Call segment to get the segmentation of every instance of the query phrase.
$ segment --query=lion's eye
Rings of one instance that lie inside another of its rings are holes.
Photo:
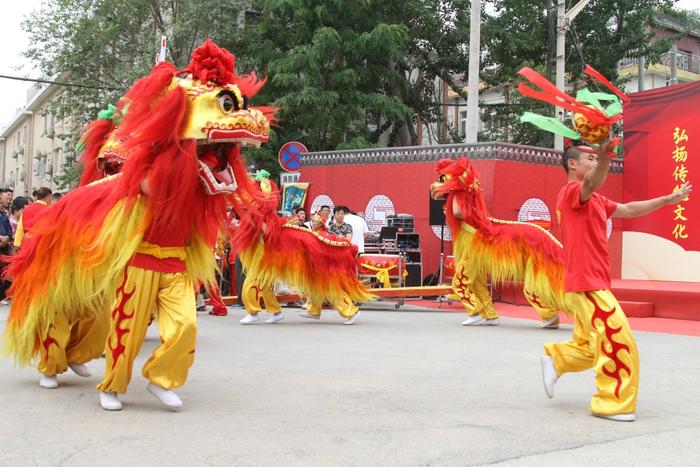
[[[442,174],[441,176],[440,174],[439,181],[442,183],[446,182],[447,178],[445,174]]]
[[[238,110],[238,104],[237,100],[235,96],[230,94],[222,94],[217,98],[221,108],[225,113],[229,113],[233,111]]]

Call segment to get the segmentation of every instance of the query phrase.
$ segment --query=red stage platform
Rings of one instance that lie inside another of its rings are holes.
[[[669,318],[696,321],[700,321],[700,283],[694,282],[680,282],[612,279],[612,291],[621,304],[627,317],[644,318]],[[528,305],[522,293],[522,286],[518,284],[512,284],[501,288],[494,292],[494,298],[517,305]]]

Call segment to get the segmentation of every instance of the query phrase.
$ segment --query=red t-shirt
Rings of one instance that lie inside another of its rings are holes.
[[[590,291],[610,288],[610,262],[607,241],[607,220],[613,213],[617,207],[616,203],[597,193],[584,203],[580,203],[581,182],[571,181],[561,189],[557,197],[557,216],[561,227],[565,257],[565,292],[571,292]]]

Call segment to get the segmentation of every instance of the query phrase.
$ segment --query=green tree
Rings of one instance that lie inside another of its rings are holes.
[[[659,56],[668,50],[671,39],[658,41],[654,39],[653,17],[658,12],[672,7],[672,0],[595,0],[585,7],[572,23],[566,38],[566,71],[570,80],[576,82],[581,79],[584,66],[586,62],[618,85],[625,84],[618,77],[617,63],[623,58],[644,55],[650,63],[658,60]],[[490,86],[512,84],[518,82],[517,71],[524,66],[530,66],[545,74],[548,70],[548,59],[554,55],[549,53],[550,39],[548,7],[556,8],[556,1],[540,0],[525,2],[518,0],[493,0],[491,4],[493,13],[485,14],[482,32],[482,47],[484,51],[482,79]],[[522,124],[512,118],[505,118],[503,106],[495,109],[494,119],[510,122],[514,142],[543,144],[547,139],[544,134],[538,138]],[[553,114],[553,108],[528,100],[516,98],[511,108],[521,107],[519,113],[526,110]],[[577,2],[567,0],[567,9]],[[555,67],[551,61],[549,71]]]
[[[440,77],[452,83],[454,74],[462,71],[466,64],[464,41],[469,36],[463,25],[469,21],[463,12],[468,10],[468,1],[409,0],[258,0],[251,7],[261,14],[242,48],[257,70],[271,78],[263,93],[281,108],[275,139],[266,150],[273,153],[285,140],[300,139],[312,150],[327,150],[369,146],[377,144],[402,145],[417,144],[416,122],[432,123],[442,118],[440,96],[436,95],[435,79]]]
[[[221,43],[234,43],[237,36],[236,22],[241,18],[242,4],[248,2],[201,0],[195,2],[187,0],[49,0],[24,20],[22,27],[29,33],[30,45],[25,55],[34,62],[45,76],[59,78],[62,82],[79,83],[83,87],[66,87],[53,100],[48,109],[57,118],[70,123],[66,138],[74,140],[84,124],[94,118],[107,104],[116,102],[134,81],[148,73],[154,63],[159,48],[161,34],[168,37],[167,59],[179,66],[186,66],[193,50],[208,36]],[[66,153],[66,175],[59,181],[67,186],[74,185],[80,174],[74,168],[75,154]]]

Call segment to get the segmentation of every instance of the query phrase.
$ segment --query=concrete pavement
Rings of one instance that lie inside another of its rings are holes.
[[[200,314],[197,356],[187,384],[178,391],[186,406],[181,413],[167,412],[146,390],[140,368],[159,340],[153,326],[136,365],[123,412],[107,413],[99,407],[95,387],[103,371],[104,359],[88,364],[96,376],[84,379],[70,373],[60,376],[57,390],[40,389],[34,368],[15,369],[10,359],[0,360],[0,465],[64,465],[311,466],[382,465],[439,466],[492,464],[514,466],[581,465],[700,465],[700,338],[639,332],[635,333],[641,354],[641,384],[636,423],[617,423],[590,417],[587,407],[593,390],[593,372],[566,375],[557,383],[555,399],[547,399],[542,388],[539,359],[544,341],[568,339],[572,327],[541,331],[536,322],[503,317],[500,327],[461,327],[462,314],[415,310],[410,304],[398,312],[384,302],[375,307],[385,311],[364,311],[355,326],[344,326],[335,311],[325,311],[322,321],[314,322],[297,317],[299,310],[286,308],[287,319],[276,325],[239,325],[240,309],[223,318]],[[0,307],[3,328],[8,307]]]

